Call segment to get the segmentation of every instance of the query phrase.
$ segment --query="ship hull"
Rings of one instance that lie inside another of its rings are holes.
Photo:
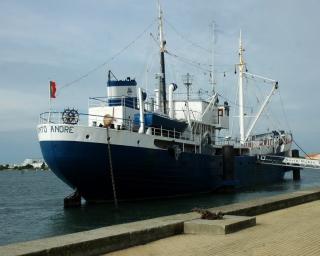
[[[230,184],[235,188],[278,182],[284,177],[285,169],[277,166],[257,165],[255,156],[235,156],[235,162],[234,179],[227,181],[223,179],[222,155],[208,155],[183,152],[178,155],[173,154],[167,150],[111,144],[110,148],[114,177],[116,192],[119,200],[125,200],[168,197],[194,194],[214,191]],[[89,202],[110,201],[113,197],[110,169],[108,144],[102,143],[72,141],[46,140],[40,142],[43,157],[50,168],[57,176],[71,187],[78,190],[83,198]]]

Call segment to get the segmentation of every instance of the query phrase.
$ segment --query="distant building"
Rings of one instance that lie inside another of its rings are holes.
[[[39,159],[25,159],[21,164],[20,166],[22,167],[25,166],[30,165],[35,169],[41,169],[41,168],[43,165],[44,163],[46,167],[46,165],[44,161],[45,160]]]
[[[315,153],[313,154],[309,154],[307,155],[311,158],[309,159],[320,160],[320,154],[319,153]]]

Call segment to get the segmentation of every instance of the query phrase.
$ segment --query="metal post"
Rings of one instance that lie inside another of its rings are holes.
[[[293,180],[297,181],[301,179],[300,170],[302,168],[297,167],[295,169],[294,167],[292,171],[293,175]],[[291,151],[292,153],[292,157],[300,158],[299,157],[299,150],[295,149]]]
[[[110,174],[112,185],[113,192],[114,204],[117,209],[118,207],[118,202],[116,192],[116,190],[114,176],[112,162],[111,150],[110,141],[109,131],[109,127],[107,127],[107,136],[108,148],[109,164],[110,170]]]
[[[160,51],[160,75],[159,92],[161,100],[160,101],[160,110],[165,114],[167,113],[166,102],[167,102],[166,97],[166,88],[165,69],[165,60],[164,56],[165,50],[165,43],[163,29],[163,15],[162,10],[160,4],[160,2],[158,2],[159,14],[159,18],[158,16],[159,22],[159,31]]]
[[[239,49],[239,58],[240,62],[238,66],[239,68],[239,95],[238,93],[239,101],[239,117],[240,137],[240,144],[243,144],[245,139],[244,136],[245,136],[244,131],[244,112],[243,93],[243,75],[245,64],[243,58],[243,52],[244,50],[242,44],[241,32],[240,30]]]

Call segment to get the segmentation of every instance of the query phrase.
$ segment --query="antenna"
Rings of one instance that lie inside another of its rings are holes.
[[[243,93],[243,75],[245,67],[245,63],[243,59],[243,55],[244,49],[242,43],[242,34],[240,29],[239,42],[239,64],[237,65],[239,69],[239,96],[238,94],[239,100],[239,118],[240,138],[240,143],[243,144],[244,144],[245,140],[244,125],[244,112]]]
[[[214,53],[215,47],[215,23],[213,20],[210,26],[212,34],[211,52],[211,67],[210,76],[211,80],[210,82],[212,86],[212,93],[214,96],[214,94],[216,90],[215,72],[214,67],[214,59],[215,51]]]
[[[159,14],[158,12],[159,28],[159,35],[160,47],[160,51],[163,52],[165,51],[165,45],[163,29],[163,12],[160,4],[160,0],[158,0],[158,10]]]
[[[183,82],[187,89],[187,99],[189,102],[190,96],[190,88],[192,84],[193,78],[188,72],[187,74],[183,76]]]

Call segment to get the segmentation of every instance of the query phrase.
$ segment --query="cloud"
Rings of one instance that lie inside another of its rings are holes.
[[[61,86],[79,77],[106,60],[121,49],[137,36],[145,27],[156,19],[157,13],[156,1],[139,0],[77,1],[1,0],[0,6],[0,99],[1,131],[24,129],[32,130],[37,122],[39,113],[48,109],[48,80],[57,80],[59,95],[54,103],[54,107],[61,110],[66,106],[77,107],[83,110],[87,107],[87,97],[104,95],[107,70],[111,68],[119,78],[128,76],[136,77],[139,85],[149,81],[148,89],[152,90],[155,84],[154,73],[159,72],[158,47],[149,34],[151,32],[156,36],[157,23],[140,39],[121,55],[97,72],[60,92]],[[316,118],[319,107],[318,98],[320,91],[318,72],[318,61],[320,57],[318,26],[320,19],[318,13],[320,2],[312,0],[302,2],[298,0],[271,1],[237,0],[224,1],[208,0],[198,1],[196,5],[193,0],[176,1],[162,0],[162,4],[166,20],[170,22],[180,33],[191,41],[210,49],[211,43],[209,24],[214,20],[217,26],[215,52],[215,60],[216,70],[222,72],[217,75],[218,91],[233,101],[237,78],[233,73],[234,66],[238,61],[237,50],[239,29],[242,29],[246,51],[245,53],[249,71],[279,80],[281,94],[296,136],[306,148],[315,151],[316,145],[314,138],[320,127],[320,121]],[[210,89],[206,72],[167,55],[166,60],[168,73],[167,82],[176,81],[180,90],[185,89],[180,78],[188,72],[195,76],[194,92],[200,87]],[[194,47],[165,24],[165,32],[168,51],[186,58],[203,63],[208,64],[211,58],[210,54]],[[227,75],[224,79],[223,71],[227,71]]]
[[[29,129],[32,127],[36,127],[38,120],[38,114],[36,114],[41,108],[44,109],[48,106],[48,100],[46,101],[42,94],[36,94],[32,93],[22,92],[16,90],[0,89],[0,111],[1,121],[0,132],[8,131]]]

